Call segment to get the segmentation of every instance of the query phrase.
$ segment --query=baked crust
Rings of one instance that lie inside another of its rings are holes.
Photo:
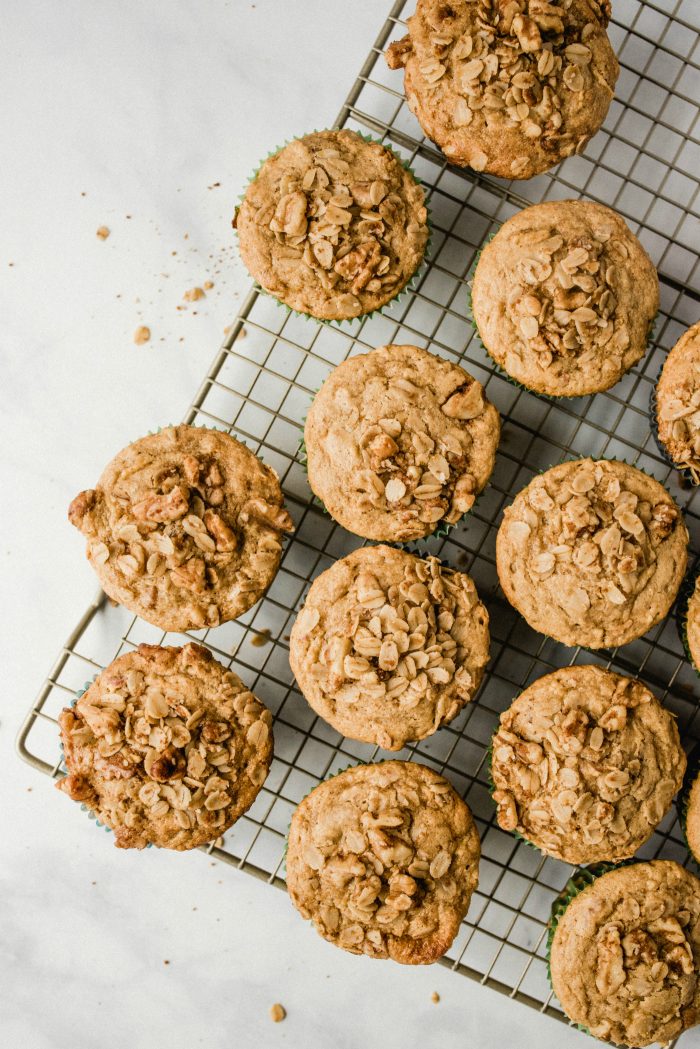
[[[453,163],[509,179],[527,179],[548,169],[575,152],[581,152],[603,122],[613,97],[619,66],[605,31],[611,14],[609,0],[568,0],[557,4],[537,0],[418,0],[415,14],[408,21],[408,36],[388,47],[387,60],[391,69],[404,68],[404,86],[407,102],[425,132]]]
[[[700,864],[700,769],[694,778],[687,795],[687,805],[684,820],[684,829],[689,848],[697,863]],[[693,760],[693,755],[691,755],[691,763]]]
[[[530,206],[506,221],[482,252],[473,278],[472,309],[479,334],[490,355],[514,380],[537,392],[553,396],[580,396],[609,389],[645,354],[651,326],[659,305],[658,275],[647,253],[621,217],[603,205],[581,200],[564,200]]]
[[[476,695],[489,655],[488,614],[469,575],[442,568],[436,557],[421,559],[404,551],[381,545],[362,547],[336,563],[315,579],[293,627],[290,642],[290,663],[300,688],[312,708],[342,735],[397,751],[409,741],[424,739],[450,720]]]
[[[499,728],[493,738],[492,769],[498,823],[504,830],[517,832],[548,854],[573,865],[629,859],[650,836],[669,808],[682,783],[687,762],[674,718],[642,683],[590,664],[562,668],[541,678],[524,691],[501,716]]]
[[[376,540],[406,542],[432,533],[441,520],[454,524],[470,508],[492,474],[500,433],[500,420],[497,410],[485,398],[482,385],[460,367],[415,346],[388,345],[347,360],[334,369],[317,394],[308,413],[304,431],[310,486],[334,519],[354,534]]]
[[[377,310],[395,297],[410,280],[423,258],[429,235],[423,189],[392,151],[349,130],[316,131],[290,143],[263,162],[247,189],[233,222],[239,233],[241,258],[259,285],[292,309],[325,320],[349,319]]]
[[[392,761],[352,768],[319,785],[301,803],[292,816],[287,853],[287,887],[293,903],[325,939],[355,954],[392,959],[403,964],[426,964],[436,961],[449,948],[468,909],[471,897],[477,885],[480,843],[470,810],[446,779],[426,767],[412,762]]]
[[[658,436],[669,457],[680,470],[687,471],[695,484],[700,483],[700,320],[685,332],[668,354],[656,387],[656,419]]]
[[[285,507],[277,475],[242,444],[227,433],[182,425],[140,439],[119,452],[104,470],[95,489],[81,492],[69,506],[69,521],[87,537],[87,556],[108,596],[166,632],[196,629],[237,618],[251,607],[268,588],[280,564],[283,532],[293,532],[293,524]]]
[[[700,1021],[700,880],[673,861],[657,860],[626,866],[602,875],[569,902],[555,929],[551,950],[551,976],[554,990],[570,1020],[587,1027],[594,1036],[608,1042],[641,1048],[658,1041],[663,1046]]]
[[[73,800],[82,802],[113,830],[116,847],[143,849],[148,843],[175,850],[187,850],[216,839],[250,807],[267,776],[272,758],[271,714],[232,672],[220,665],[203,646],[191,643],[179,648],[142,645],[112,662],[77,700],[73,708],[65,708],[58,717],[68,774],[55,785]]]
[[[667,614],[675,598],[686,570],[688,535],[680,510],[665,489],[655,480],[634,467],[612,460],[583,459],[561,464],[534,478],[506,509],[497,537],[497,572],[506,597],[532,627],[567,645],[582,645],[594,649],[622,645],[644,634]]]

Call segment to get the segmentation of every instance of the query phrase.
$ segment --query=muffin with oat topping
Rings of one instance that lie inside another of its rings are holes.
[[[689,755],[687,767],[682,790],[678,799],[678,808],[679,820],[690,852],[696,863],[700,866],[700,744],[697,744]]]
[[[656,270],[641,244],[618,214],[603,205],[579,200],[552,201],[528,207],[509,219],[482,251],[472,282],[472,306],[474,321],[487,351],[513,379],[530,389],[546,395],[574,397],[606,390],[616,383],[644,355],[659,302],[659,284]]]
[[[700,673],[700,565],[696,564],[688,574],[682,585],[678,601],[677,622],[678,631],[687,657],[692,663],[698,673]]]
[[[284,506],[277,474],[235,438],[223,432],[182,425],[142,438],[124,449],[106,466],[95,489],[83,491],[70,504],[68,519],[87,537],[87,556],[108,596],[164,631],[181,631],[211,626],[240,616],[262,596],[277,572],[281,556],[283,533],[293,531],[292,521]]]
[[[423,190],[392,150],[349,130],[331,130],[312,133],[293,141],[263,162],[250,184],[232,222],[239,234],[241,257],[255,280],[268,292],[292,309],[322,320],[346,320],[380,309],[405,287],[423,260],[429,234]]]
[[[669,808],[682,783],[686,760],[674,718],[645,686],[637,681],[593,665],[580,665],[563,668],[537,680],[522,693],[502,715],[492,744],[492,771],[498,823],[504,830],[516,832],[549,855],[574,865],[628,859],[647,841]]]
[[[688,534],[679,508],[659,482],[637,469],[619,461],[584,459],[560,464],[533,479],[506,510],[497,535],[497,571],[506,597],[532,627],[567,645],[582,645],[594,649],[623,645],[645,633],[668,613],[682,581],[687,561]]]
[[[460,367],[417,347],[389,345],[350,359],[339,365],[324,382],[308,413],[304,432],[310,486],[334,519],[354,534],[376,540],[405,542],[432,534],[440,522],[454,523],[471,508],[492,473],[500,434],[499,412],[485,399],[482,385]]]
[[[658,439],[671,463],[684,473],[693,484],[700,484],[700,321],[687,330],[668,354],[655,390],[656,412],[656,431]]]
[[[556,902],[550,946],[550,969],[553,988],[567,1016],[597,1038],[616,1045],[642,1048],[657,1042],[664,1046],[700,1021],[700,880],[675,862],[665,859],[624,866],[586,879],[590,883],[581,889],[571,883],[565,899]]]
[[[325,570],[313,583],[291,632],[290,662],[302,692],[315,711],[344,736],[399,751],[408,741],[424,739],[453,718],[476,695],[489,655],[488,614],[469,575],[443,568],[436,557],[421,559],[405,551],[382,545],[362,547]]]
[[[536,0],[418,0],[416,12],[408,21],[408,35],[388,48],[386,59],[391,69],[404,68],[404,85],[407,102],[424,131],[453,163],[509,179],[527,179],[548,169],[575,152],[581,152],[605,120],[620,68],[606,33],[611,11],[610,0],[570,0],[557,4]]]
[[[216,839],[250,807],[266,778],[272,758],[271,714],[237,677],[214,660],[207,649],[192,643],[176,648],[142,645],[112,662],[77,700],[74,707],[62,710],[59,722],[68,774],[55,784],[74,801],[82,802],[114,831],[116,847],[143,849],[148,843],[175,850],[187,850]]]
[[[291,899],[304,918],[311,919],[320,936],[352,953],[390,959],[405,964],[429,964],[441,957],[453,942],[478,882],[480,841],[469,809],[447,780],[425,766],[410,762],[392,761],[352,768],[317,786],[301,803],[292,816],[287,853],[287,886]]]

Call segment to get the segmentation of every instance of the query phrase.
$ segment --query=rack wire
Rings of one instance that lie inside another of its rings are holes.
[[[554,170],[525,183],[513,183],[451,167],[421,133],[403,98],[400,74],[389,72],[381,54],[388,43],[401,37],[415,0],[396,0],[339,114],[337,126],[350,127],[385,140],[409,163],[427,188],[433,227],[430,255],[414,291],[383,313],[342,326],[320,325],[288,313],[254,287],[185,416],[185,422],[221,427],[241,438],[279,472],[297,530],[266,598],[236,622],[190,634],[236,671],[274,712],[275,757],[270,775],[251,810],[209,852],[273,885],[284,887],[283,849],[290,816],[297,803],[325,776],[350,762],[385,757],[377,748],[342,738],[311,711],[296,687],[288,664],[288,632],[312,578],[360,544],[314,505],[299,454],[300,424],[321,381],[345,357],[388,343],[412,343],[464,364],[481,382],[503,417],[503,434],[492,483],[467,519],[445,539],[429,541],[433,552],[472,575],[492,617],[492,658],[477,700],[438,733],[394,756],[423,761],[446,775],[471,805],[482,839],[480,884],[461,930],[442,963],[545,1014],[565,1019],[546,979],[545,944],[550,905],[573,871],[498,829],[488,788],[485,750],[500,713],[532,680],[560,666],[590,661],[641,677],[676,715],[686,747],[700,738],[697,676],[685,659],[672,616],[642,638],[620,649],[596,655],[567,648],[531,631],[503,598],[495,572],[495,536],[503,508],[537,471],[572,456],[618,457],[640,466],[665,484],[685,511],[693,551],[700,549],[700,508],[696,489],[685,489],[660,456],[649,430],[648,400],[664,356],[686,326],[700,317],[700,276],[696,251],[700,236],[700,6],[696,0],[615,0],[611,37],[622,67],[616,95],[604,126],[582,156],[571,157]],[[467,281],[477,250],[502,221],[530,202],[581,196],[617,209],[637,233],[660,271],[661,306],[654,342],[643,361],[609,392],[565,402],[545,400],[509,384],[483,351],[467,319]],[[85,680],[137,643],[182,643],[183,636],[163,633],[98,596],[85,612],[62,649],[20,731],[17,750],[28,763],[55,778],[61,769],[56,716]],[[665,857],[690,862],[675,816],[669,813],[638,858]]]

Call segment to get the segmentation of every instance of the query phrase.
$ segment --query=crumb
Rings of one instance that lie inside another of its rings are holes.
[[[96,881],[92,881],[91,884],[93,886],[94,886],[98,883]]]
[[[183,239],[188,240],[189,238],[189,233],[185,233]]]
[[[81,196],[84,197],[87,195],[85,191],[81,191]]]
[[[130,214],[126,214],[125,217],[128,221],[129,220],[132,218],[132,215]]]
[[[96,232],[96,236],[103,241],[107,239],[110,235],[110,229],[105,226],[100,226]]]
[[[236,337],[236,341],[243,339],[247,337],[247,331],[243,326]]]
[[[15,266],[14,265],[14,262],[10,262],[7,264],[11,267]]]
[[[270,1017],[276,1024],[284,1020],[287,1014],[285,1008],[279,1003],[274,1003],[270,1009]]]
[[[271,633],[271,629],[266,628],[253,636],[251,642],[254,647],[262,647],[270,641]]]
[[[219,848],[223,847],[224,843],[224,839],[223,836],[219,836],[214,842],[214,846]]]
[[[221,183],[217,181],[208,186],[208,190],[209,189],[220,187]]]
[[[203,282],[203,287],[205,290],[209,290],[214,287],[214,283],[212,281],[208,280]]]
[[[289,642],[290,642],[291,638],[291,636],[290,634],[287,634],[283,635],[283,640]]]
[[[27,792],[32,792],[33,788],[31,786],[27,788]]]
[[[205,297],[205,291],[200,287],[195,287],[186,291],[183,296],[184,301],[193,302]]]
[[[172,250],[171,253],[172,256],[176,256],[177,255],[177,251],[176,250]]]
[[[133,340],[135,344],[140,345],[149,341],[151,337],[151,332],[149,328],[143,325],[138,327],[134,333]]]
[[[163,964],[167,966],[168,965],[170,964],[170,961],[167,959],[166,958],[163,962]]]
[[[438,1004],[440,1001],[440,996],[438,992],[434,991],[431,996],[431,999],[433,1003]]]

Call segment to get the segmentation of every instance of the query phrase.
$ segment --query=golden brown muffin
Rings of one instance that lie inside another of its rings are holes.
[[[656,387],[656,422],[658,438],[665,449],[668,457],[677,468],[687,473],[694,484],[700,483],[700,320],[685,332],[668,354]]]

